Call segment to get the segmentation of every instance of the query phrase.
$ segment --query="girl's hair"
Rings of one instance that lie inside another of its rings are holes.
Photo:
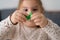
[[[41,0],[37,0],[38,4],[39,3],[41,10],[41,12],[44,12],[44,10]],[[24,0],[19,0],[18,8],[16,9],[19,9],[21,4]]]

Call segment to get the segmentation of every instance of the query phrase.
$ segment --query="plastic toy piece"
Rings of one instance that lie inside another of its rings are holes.
[[[32,13],[31,11],[27,17],[26,15],[27,20],[30,20],[31,18]]]

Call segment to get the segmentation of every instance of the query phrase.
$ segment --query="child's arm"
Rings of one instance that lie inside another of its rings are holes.
[[[5,35],[12,29],[17,25],[13,25],[10,21],[10,16],[4,20],[0,22],[0,40],[2,40]]]
[[[49,36],[51,39],[52,40],[60,40],[60,27],[56,24],[54,23],[50,20],[48,20],[48,25],[45,26],[47,27],[42,28]]]
[[[8,33],[9,33],[9,31],[11,31],[11,30],[13,31],[13,29],[15,29],[17,27],[18,23],[20,24],[21,23],[27,20],[26,19],[24,15],[27,15],[25,13],[23,13],[20,10],[16,10],[12,15],[5,19],[6,19],[0,22],[0,40]],[[19,26],[20,26],[20,25]],[[11,32],[10,33],[11,33]]]

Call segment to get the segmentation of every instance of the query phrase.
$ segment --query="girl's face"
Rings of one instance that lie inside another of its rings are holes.
[[[31,11],[34,15],[34,13],[40,13],[41,12],[39,2],[38,4],[37,0],[24,0],[22,4],[20,6],[20,10],[22,10],[22,11],[27,13],[28,15]],[[30,21],[28,22],[26,22],[27,27],[28,26],[32,26],[30,27],[35,26],[37,26],[33,23],[35,22]]]
[[[21,6],[20,5],[20,10],[22,10],[22,11],[27,13],[28,15],[30,12],[35,13],[40,12],[40,6],[38,2],[36,1],[38,0],[24,0]]]

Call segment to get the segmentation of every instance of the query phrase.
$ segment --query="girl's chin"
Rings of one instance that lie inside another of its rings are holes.
[[[27,25],[25,26],[32,28],[36,27],[35,23],[32,21],[27,21],[23,23],[25,24],[23,25]]]

